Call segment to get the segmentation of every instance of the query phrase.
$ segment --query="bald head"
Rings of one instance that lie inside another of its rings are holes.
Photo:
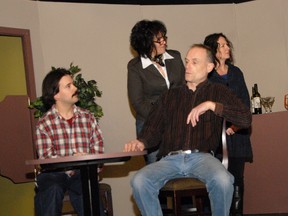
[[[187,53],[185,60],[186,66],[185,65],[186,70],[185,77],[187,84],[190,89],[195,90],[197,85],[201,83],[207,79],[209,73],[213,70],[214,66],[214,59],[210,49],[204,45],[200,44],[196,44],[192,46],[191,47]]]

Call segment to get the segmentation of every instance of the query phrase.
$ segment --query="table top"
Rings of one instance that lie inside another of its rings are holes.
[[[38,159],[26,160],[26,165],[52,164],[71,163],[78,164],[96,163],[102,163],[113,162],[129,160],[132,157],[137,156],[141,156],[147,154],[147,152],[145,151],[135,151],[131,152],[115,152],[99,154],[94,154],[78,156],[70,156],[54,158],[44,159]]]

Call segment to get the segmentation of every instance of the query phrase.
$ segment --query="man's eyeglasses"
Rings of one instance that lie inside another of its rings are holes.
[[[160,44],[164,42],[165,40],[166,42],[168,37],[166,36],[163,36],[156,38],[157,40],[152,42],[157,43],[159,43]]]

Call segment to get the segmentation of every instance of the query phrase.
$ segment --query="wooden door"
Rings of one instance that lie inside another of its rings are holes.
[[[0,113],[0,175],[1,175],[10,179],[15,183],[17,183],[33,181],[32,175],[33,167],[25,165],[25,160],[34,158],[34,144],[33,146],[35,121],[31,110],[28,109],[28,101],[30,97],[33,101],[36,96],[35,84],[32,58],[32,54],[29,30],[12,28],[0,27]]]

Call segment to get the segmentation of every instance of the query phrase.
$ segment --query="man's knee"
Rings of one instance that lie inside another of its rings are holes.
[[[130,182],[132,188],[135,189],[141,189],[144,185],[145,187],[145,178],[142,174],[142,173],[138,171],[132,178]]]
[[[218,187],[223,189],[224,190],[233,190],[234,179],[233,175],[232,175],[228,172],[219,172],[215,177],[215,182],[217,186],[218,184]]]

